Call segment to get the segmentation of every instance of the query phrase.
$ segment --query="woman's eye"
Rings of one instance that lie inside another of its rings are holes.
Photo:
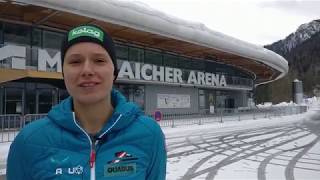
[[[74,59],[76,60],[73,60],[69,61],[69,64],[78,64],[82,61],[78,60]]]
[[[105,60],[103,59],[96,59],[96,62],[103,63],[101,62],[105,62]]]

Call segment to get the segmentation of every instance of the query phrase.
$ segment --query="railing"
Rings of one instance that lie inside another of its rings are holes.
[[[191,114],[163,114],[162,119],[158,122],[160,126],[165,127],[174,127],[184,125],[192,125],[196,124],[200,125],[204,124],[217,122],[222,123],[226,121],[238,121],[251,119],[272,118],[284,116],[289,115],[298,114],[306,112],[308,108],[307,106],[286,106],[284,107],[275,107],[256,109],[258,108],[250,109],[241,108],[235,109],[229,109],[225,108],[215,109],[215,113],[209,113],[209,110],[205,110],[201,113],[195,114],[189,113]],[[151,115],[151,117],[155,118],[154,114]]]
[[[0,143],[3,142],[9,142],[13,141],[13,140],[20,130],[21,129],[26,125],[32,121],[42,118],[46,116],[46,114],[29,114],[24,116],[12,114],[7,114],[5,115],[0,115]]]
[[[8,114],[6,115],[0,115],[0,142],[9,142],[13,140],[23,125],[23,121],[21,121],[21,116],[19,115],[14,115]]]
[[[184,125],[192,125],[197,124],[199,125],[211,123],[222,123],[226,121],[239,121],[248,119],[269,118],[279,117],[289,115],[295,114],[299,114],[307,111],[308,106],[288,106],[286,107],[276,107],[256,109],[240,109],[242,108],[234,109],[215,109],[215,113],[209,113],[209,110],[205,110],[200,113],[170,114],[163,114],[162,119],[158,122],[160,126],[165,127],[174,127]],[[12,115],[9,114],[5,115],[0,115],[0,142],[11,142],[22,128],[29,123],[35,120],[40,119],[46,116],[46,114],[29,114],[24,116],[18,115]],[[154,118],[154,115],[149,115]]]

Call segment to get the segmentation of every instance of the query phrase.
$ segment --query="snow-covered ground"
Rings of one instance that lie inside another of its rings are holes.
[[[9,148],[11,144],[11,142],[7,142],[5,143],[0,143],[0,175],[6,174],[5,173],[6,169],[6,161],[9,150]]]
[[[168,153],[167,170],[167,180],[186,179],[192,179],[243,180],[249,180],[253,179],[264,180],[298,179],[307,180],[316,180],[320,179],[320,143],[319,139],[320,135],[320,126],[313,126],[312,123],[320,123],[320,105],[316,104],[306,113],[275,118],[261,118],[253,120],[229,121],[198,125],[178,126],[174,128],[168,127],[163,127],[166,139]],[[11,142],[6,143],[0,143],[0,175],[5,173],[5,163]]]
[[[185,180],[189,179],[242,180],[284,180],[288,179],[305,180],[320,180],[320,110],[317,106],[311,109],[306,113],[298,115],[287,116],[283,116],[279,118],[237,121],[230,121],[222,123],[189,126],[173,128],[162,128],[166,136],[168,154],[167,169],[167,179],[172,180],[181,179]]]

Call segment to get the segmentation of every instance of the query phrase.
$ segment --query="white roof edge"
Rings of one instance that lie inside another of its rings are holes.
[[[144,31],[192,43],[207,47],[216,49],[221,51],[248,58],[267,65],[280,72],[280,75],[274,80],[281,78],[287,74],[288,70],[288,63],[284,58],[277,54],[260,46],[249,43],[212,30],[206,27],[204,24],[191,22],[176,18],[137,2],[118,0],[64,0],[16,0],[16,1],[28,4],[36,5],[76,14],[89,17],[103,21],[125,26]]]

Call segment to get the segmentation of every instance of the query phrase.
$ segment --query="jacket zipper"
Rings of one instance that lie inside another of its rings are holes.
[[[92,144],[91,148],[90,157],[89,164],[90,162],[90,180],[95,180],[95,169],[96,153],[96,147],[99,141],[97,140],[96,139],[94,143],[90,143]],[[91,139],[90,140],[91,142]]]
[[[95,170],[96,154],[96,146],[98,145],[99,141],[100,140],[96,140],[93,143],[90,137],[86,131],[76,122],[75,114],[73,111],[73,120],[77,127],[85,134],[89,141],[91,150],[90,151],[90,157],[89,161],[90,165],[90,180],[96,180]],[[101,139],[105,134],[111,130],[120,119],[122,116],[122,114],[120,114],[116,121],[103,133],[99,136],[99,139]]]

